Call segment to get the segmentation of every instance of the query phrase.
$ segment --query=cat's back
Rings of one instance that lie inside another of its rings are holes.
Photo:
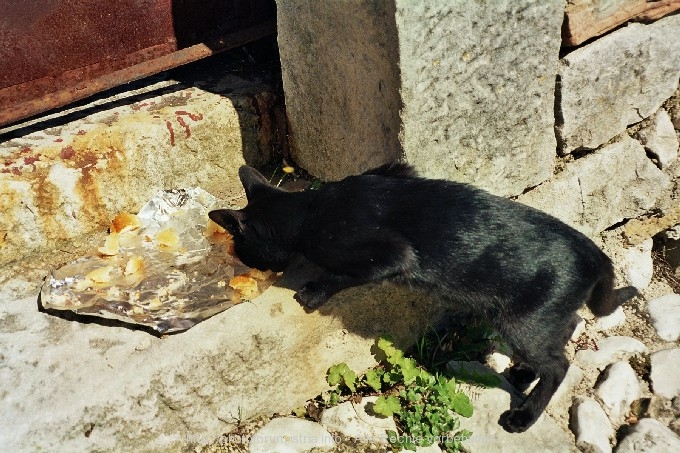
[[[566,224],[543,212],[506,198],[496,196],[470,185],[444,180],[420,178],[399,168],[396,174],[390,174],[388,170],[345,178],[341,181],[327,184],[321,189],[315,205],[310,211],[311,229],[347,229],[350,233],[365,229],[389,229],[408,238],[421,253],[431,253],[439,257],[448,248],[478,252],[486,248],[510,255],[524,255],[523,251],[534,253],[568,253],[599,261],[605,259],[604,255],[590,239]]]

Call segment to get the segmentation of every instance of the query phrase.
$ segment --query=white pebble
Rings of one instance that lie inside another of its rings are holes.
[[[652,453],[657,452],[661,453],[680,452],[680,437],[670,429],[660,422],[650,418],[643,418],[636,424],[631,427],[627,435],[621,440],[617,446],[617,453],[639,453],[643,452]]]
[[[631,403],[641,397],[640,384],[637,375],[629,363],[625,361],[620,361],[612,364],[603,372],[604,379],[598,386],[596,390],[596,394],[602,402],[606,412],[608,412],[611,421],[616,425],[622,424],[626,415],[629,411]]]
[[[648,303],[648,310],[654,327],[661,338],[666,341],[677,341],[680,336],[680,295],[676,294],[669,294],[658,298],[654,299]]]
[[[572,407],[571,413],[572,421],[572,429],[576,437],[576,446],[583,451],[588,451],[604,453],[611,453],[612,450],[609,439],[614,436],[614,430],[606,414],[602,408],[593,398],[583,397],[576,401]]]
[[[675,348],[658,351],[651,355],[651,369],[650,376],[652,383],[652,389],[655,394],[671,399],[680,396],[680,374],[677,369],[680,364],[680,348]]]

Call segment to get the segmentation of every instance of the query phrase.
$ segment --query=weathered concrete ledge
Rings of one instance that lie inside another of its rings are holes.
[[[117,106],[95,108],[95,112],[72,121],[53,122],[47,128],[0,143],[0,154],[4,162],[0,171],[0,267],[25,256],[94,231],[105,230],[112,216],[123,210],[135,212],[160,189],[200,186],[221,197],[228,198],[241,191],[237,168],[244,163],[261,164],[269,157],[268,145],[272,140],[271,110],[275,96],[268,85],[223,75],[218,81],[190,86],[176,83],[158,92],[119,102]]]
[[[409,344],[442,314],[436,303],[389,285],[349,290],[337,296],[319,311],[307,314],[293,298],[291,290],[274,286],[252,302],[242,303],[203,322],[185,332],[160,338],[127,328],[67,320],[37,311],[35,283],[14,281],[0,289],[0,348],[2,389],[0,393],[0,451],[47,451],[55,449],[73,452],[106,451],[181,451],[200,439],[206,444],[236,426],[237,422],[261,414],[290,411],[326,388],[325,378],[328,367],[343,361],[359,371],[375,364],[370,348],[379,334],[392,334],[402,347]]]

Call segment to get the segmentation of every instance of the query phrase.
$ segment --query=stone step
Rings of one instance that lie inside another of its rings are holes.
[[[112,216],[123,210],[135,212],[160,189],[185,188],[199,186],[221,198],[235,197],[242,192],[236,172],[241,164],[261,165],[268,160],[274,138],[273,109],[279,97],[271,83],[245,73],[238,75],[216,71],[211,76],[200,72],[187,76],[191,68],[182,70],[182,78],[141,83],[141,88],[108,98],[95,100],[73,113],[23,128],[16,128],[0,137],[0,243],[0,281],[18,270],[9,264],[34,253],[46,253],[54,248],[68,249],[76,239],[96,231],[105,231]]]

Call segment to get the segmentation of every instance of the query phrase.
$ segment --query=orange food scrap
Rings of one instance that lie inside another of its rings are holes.
[[[226,230],[221,226],[216,223],[210,219],[209,218],[206,225],[205,236],[207,237],[214,236],[212,235],[219,234],[228,234]]]
[[[257,280],[263,281],[269,279],[273,274],[273,272],[268,270],[266,271],[261,271],[257,269],[252,269],[246,274]]]
[[[110,228],[111,232],[120,233],[120,232],[136,230],[141,227],[141,222],[138,216],[124,211],[120,213],[112,220]]]
[[[246,274],[236,276],[229,281],[229,286],[240,293],[242,297],[247,299],[251,299],[259,295],[259,291],[258,287],[257,282],[254,278]]]

